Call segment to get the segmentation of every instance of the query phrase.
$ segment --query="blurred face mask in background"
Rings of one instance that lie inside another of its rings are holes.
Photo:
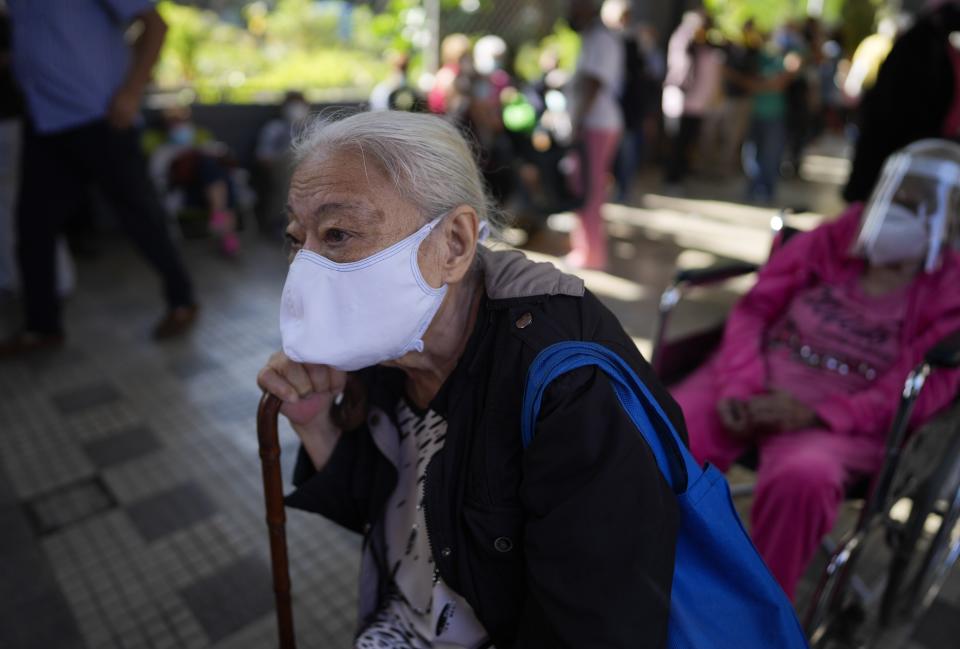
[[[190,123],[180,123],[171,127],[169,134],[170,141],[175,144],[185,146],[193,143],[195,134],[195,129]]]
[[[887,215],[876,236],[865,250],[866,256],[872,265],[881,266],[913,261],[921,262],[927,258],[929,235],[926,225],[927,219],[922,207],[920,214],[897,203],[891,203],[887,211]]]
[[[867,259],[874,265],[886,265],[912,261],[921,262],[926,273],[933,272],[939,265],[947,244],[957,244],[958,199],[960,190],[960,146],[941,140],[921,140],[891,155],[886,162],[872,194],[864,209],[852,253]]]

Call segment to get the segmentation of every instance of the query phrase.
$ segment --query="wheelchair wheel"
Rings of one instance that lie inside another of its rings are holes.
[[[960,555],[960,457],[954,452],[946,457],[942,465],[930,478],[914,504],[890,568],[889,577],[877,620],[876,637],[878,646],[894,647],[906,640],[936,598]],[[952,450],[960,452],[960,440],[956,440]]]
[[[851,609],[846,605],[850,580],[859,558],[864,541],[869,537],[869,533],[858,533],[845,538],[831,554],[808,608],[805,622],[806,632],[809,639],[811,649],[828,649],[836,646],[837,639],[846,635],[844,629],[850,625],[848,619]]]
[[[862,535],[859,545],[859,562],[848,562],[846,581],[826,604],[828,625],[821,624],[823,640],[811,645],[820,648],[851,648],[896,649],[905,646],[950,573],[960,554],[960,435],[944,444],[939,444],[943,460],[928,470],[919,482],[917,473],[907,480],[899,480],[883,514],[877,517]]]

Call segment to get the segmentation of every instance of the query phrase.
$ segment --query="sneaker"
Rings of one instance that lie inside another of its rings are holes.
[[[191,329],[196,320],[200,308],[196,305],[189,305],[176,307],[167,312],[167,313],[156,326],[153,331],[153,338],[156,340],[163,340],[181,336]]]
[[[11,359],[46,350],[58,349],[62,347],[66,337],[62,334],[41,333],[28,331],[21,331],[0,343],[0,360]]]

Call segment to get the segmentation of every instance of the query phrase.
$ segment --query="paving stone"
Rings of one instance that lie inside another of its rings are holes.
[[[6,603],[0,607],[0,647],[15,649],[85,649],[86,645],[82,640],[75,620],[64,597],[57,591],[50,591],[33,599],[18,602]]]
[[[125,508],[134,525],[146,541],[151,542],[191,526],[212,516],[218,509],[204,490],[193,482],[183,484],[128,505]]]
[[[140,426],[91,441],[84,445],[84,449],[93,464],[102,469],[133,460],[145,456],[162,448],[160,441],[151,429],[145,426]]]
[[[96,382],[82,387],[60,392],[51,397],[61,414],[68,415],[80,412],[95,407],[112,403],[122,399],[121,393],[111,384],[104,382]]]
[[[115,499],[99,478],[89,478],[57,489],[53,491],[36,497],[27,503],[27,511],[31,515],[39,534],[47,534],[113,508],[116,504]]]
[[[273,611],[273,602],[270,571],[262,560],[252,557],[245,557],[181,590],[180,594],[190,610],[203,628],[210,642],[215,643],[250,624]]]
[[[170,372],[180,379],[187,379],[192,378],[200,374],[220,368],[220,364],[208,357],[195,352],[174,360],[169,365]]]
[[[957,638],[960,638],[960,605],[949,603],[939,598],[932,605],[922,620],[918,623],[918,630],[914,633],[913,642],[928,649],[955,649],[957,645]]]

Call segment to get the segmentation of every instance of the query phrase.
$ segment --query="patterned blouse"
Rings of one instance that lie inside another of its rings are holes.
[[[369,626],[364,629],[356,640],[355,649],[471,649],[484,645],[487,635],[469,604],[442,581],[434,564],[427,531],[423,503],[426,468],[434,454],[443,448],[448,422],[432,410],[421,413],[415,411],[405,400],[401,400],[396,409],[400,440],[400,457],[397,486],[389,499],[385,513],[385,527],[388,565],[391,571],[392,591]]]

